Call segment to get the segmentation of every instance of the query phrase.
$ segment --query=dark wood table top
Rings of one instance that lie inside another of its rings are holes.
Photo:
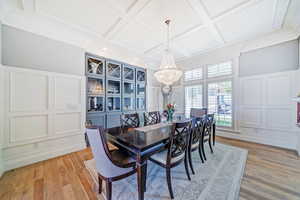
[[[162,127],[156,127],[153,129],[143,131],[139,130],[135,130],[134,128],[129,129],[125,129],[120,127],[111,128],[106,130],[108,139],[109,140],[118,144],[132,151],[132,150],[141,152],[159,144],[169,139],[170,133],[171,133],[172,123],[162,123]],[[182,120],[179,121],[181,122],[185,121],[190,119],[184,119]],[[173,123],[178,122],[180,122],[178,121],[173,121]]]

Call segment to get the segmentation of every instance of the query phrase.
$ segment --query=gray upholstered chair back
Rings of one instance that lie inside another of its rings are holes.
[[[207,108],[191,108],[190,115],[191,118],[198,117],[204,117],[202,116],[207,114]]]
[[[132,169],[127,168],[123,168],[115,165],[110,157],[108,148],[106,140],[103,129],[102,127],[98,127],[96,128],[88,128],[86,129],[88,138],[96,164],[96,168],[98,173],[102,176],[108,178],[118,176],[122,174],[126,173]]]

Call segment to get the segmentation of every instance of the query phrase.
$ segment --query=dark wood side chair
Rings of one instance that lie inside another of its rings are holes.
[[[214,114],[209,114],[205,116],[204,121],[204,127],[203,131],[201,135],[201,146],[204,159],[205,160],[206,160],[206,156],[204,146],[204,144],[208,142],[210,147],[211,153],[213,153],[212,144],[212,138],[213,136],[212,132],[214,123]]]
[[[189,144],[188,154],[189,162],[191,169],[192,173],[195,174],[193,166],[192,157],[192,152],[198,150],[201,161],[204,163],[204,160],[202,155],[201,140],[202,135],[204,127],[204,123],[205,121],[203,117],[199,117],[197,118],[193,118],[192,121],[192,128],[190,137]]]
[[[133,159],[124,152],[120,150],[110,152],[108,148],[105,134],[103,128],[94,126],[87,128],[87,134],[95,161],[96,161],[96,169],[98,173],[99,187],[99,193],[103,192],[102,191],[102,181],[104,180],[106,184],[106,200],[112,200],[112,182],[125,178],[137,172],[135,167],[137,162]]]
[[[189,176],[188,157],[187,153],[188,147],[189,137],[191,130],[191,120],[186,120],[188,121],[177,123],[175,123],[172,128],[172,132],[170,133],[170,137],[169,141],[166,145],[167,149],[158,153],[157,153],[150,157],[150,160],[155,163],[166,169],[166,174],[168,187],[170,195],[172,199],[174,198],[171,181],[171,170],[172,168],[177,166],[183,162],[184,161],[186,173],[189,181],[190,179],[190,174]]]
[[[190,115],[191,118],[198,117],[202,117],[208,114],[208,109],[206,108],[191,108]],[[213,145],[215,145],[216,129],[216,121],[214,120],[212,127],[213,141]]]
[[[140,121],[138,113],[132,113],[130,114],[122,114],[121,117],[121,127],[124,128],[136,128],[140,126]]]
[[[151,112],[144,112],[144,124],[145,126],[150,125],[156,124],[161,122],[160,112],[158,111],[153,111]]]

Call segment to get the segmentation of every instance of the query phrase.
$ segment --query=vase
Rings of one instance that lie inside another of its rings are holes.
[[[173,120],[173,113],[175,112],[171,111],[167,111],[168,113],[167,120],[168,122],[172,122]]]

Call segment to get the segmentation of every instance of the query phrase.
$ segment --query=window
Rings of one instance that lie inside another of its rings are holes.
[[[220,126],[232,127],[232,81],[230,80],[228,81],[219,82],[213,83],[209,83],[208,86],[208,113],[214,113],[215,115],[216,123],[219,127]]]
[[[201,68],[197,68],[199,69],[195,69],[187,71],[184,74],[184,81],[189,81],[198,80],[203,78],[203,69]]]
[[[202,108],[203,106],[203,96],[202,92],[203,90],[203,86],[201,85],[192,85],[194,86],[189,86],[185,87],[185,113],[186,117],[188,117],[190,116],[190,112],[191,108]]]
[[[214,65],[209,65],[207,71],[208,69],[208,74],[207,72],[208,78],[209,78],[221,76],[228,75],[232,74],[232,63],[230,62],[225,62],[223,63],[222,63]]]

